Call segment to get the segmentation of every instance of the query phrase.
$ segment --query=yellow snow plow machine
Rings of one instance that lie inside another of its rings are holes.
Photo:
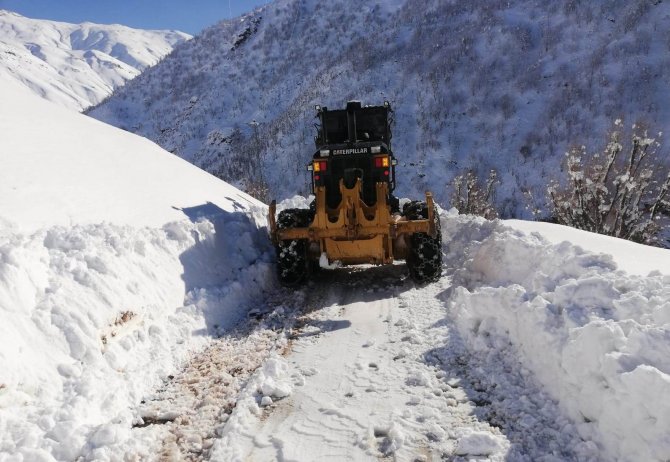
[[[421,284],[440,278],[442,262],[440,223],[431,192],[426,193],[425,201],[413,201],[406,203],[401,212],[398,200],[392,193],[395,188],[395,171],[396,161],[391,149],[390,116],[393,112],[386,101],[383,106],[362,106],[360,102],[349,102],[343,110],[329,110],[325,107],[316,106],[318,120],[315,153],[308,167],[312,175],[312,187],[315,198],[308,209],[286,209],[276,214],[276,200],[269,207],[269,222],[271,238],[276,247],[278,277],[284,285],[295,285],[305,281],[314,265],[326,258],[329,265],[338,262],[344,265],[368,264],[381,265],[390,264],[397,260],[405,260],[412,278]]]

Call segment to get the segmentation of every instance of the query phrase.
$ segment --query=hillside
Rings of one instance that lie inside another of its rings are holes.
[[[308,178],[303,169],[313,150],[313,104],[336,107],[353,98],[373,105],[389,99],[396,110],[393,145],[399,161],[399,195],[416,197],[430,188],[442,204],[450,198],[446,184],[457,174],[473,168],[482,176],[497,168],[502,183],[496,199],[505,216],[523,216],[525,205],[523,191],[528,189],[541,199],[548,178],[558,173],[566,149],[577,143],[600,149],[615,118],[622,118],[628,127],[638,120],[647,124],[654,134],[670,124],[670,93],[662,78],[670,67],[670,5],[666,2],[541,2],[536,0],[451,2],[437,0],[351,1],[278,0],[239,19],[224,21],[208,29],[88,114],[151,139],[169,151],[240,186],[253,187],[263,181],[269,184],[272,196],[280,198],[306,192]]]
[[[146,68],[155,64],[178,44],[190,39],[190,35],[176,31],[151,31],[134,29],[120,25],[76,24],[26,18],[14,12],[0,10],[0,74],[7,75],[31,89],[35,93],[51,101],[70,108],[81,110],[98,103],[118,87],[137,76]]]

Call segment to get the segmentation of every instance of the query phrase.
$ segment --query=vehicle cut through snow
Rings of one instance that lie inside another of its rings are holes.
[[[420,283],[438,279],[441,274],[441,239],[439,218],[430,192],[426,193],[425,201],[410,201],[400,210],[398,198],[394,197],[396,160],[391,149],[390,117],[392,113],[389,103],[379,106],[362,106],[360,102],[348,102],[345,109],[329,110],[325,107],[316,106],[319,121],[315,152],[308,168],[312,176],[312,187],[315,198],[309,209],[288,209],[276,214],[276,201],[271,202],[269,213],[270,235],[276,247],[278,276],[283,284],[292,285],[302,282],[308,277],[311,266],[325,254],[330,264],[337,261],[344,265],[369,264],[381,265],[390,264],[397,260],[405,260],[412,278]]]

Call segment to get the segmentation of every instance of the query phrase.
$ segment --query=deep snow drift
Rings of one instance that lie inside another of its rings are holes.
[[[272,282],[269,247],[263,226],[265,207],[252,198],[143,139],[42,100],[14,82],[0,76],[0,158],[0,404],[0,461],[12,456],[25,460],[72,460],[95,449],[127,438],[134,418],[129,409],[188,357],[188,353],[205,345],[214,329],[236,321]]]
[[[80,110],[100,102],[103,98],[148,67],[155,64],[178,44],[192,37],[187,34],[176,31],[157,31],[134,29],[120,25],[101,25],[89,23],[75,24],[27,18],[13,12],[0,9],[0,73],[12,78],[31,89],[34,93],[51,101],[70,108]]]
[[[490,356],[502,351],[517,358],[576,425],[579,434],[586,439],[598,441],[605,460],[667,460],[670,456],[670,442],[667,431],[670,426],[670,403],[662,397],[670,394],[670,274],[667,270],[670,251],[545,224],[524,224],[524,229],[536,231],[529,236],[496,222],[447,213],[442,220],[447,264],[454,269],[452,293],[446,302],[450,316],[471,350],[477,355]],[[609,255],[593,253],[580,247],[590,243],[597,249],[609,248]],[[540,234],[547,234],[557,241],[560,232],[563,241],[553,245]],[[617,262],[624,270],[629,263],[637,276],[618,270]],[[630,263],[631,254],[638,260]]]

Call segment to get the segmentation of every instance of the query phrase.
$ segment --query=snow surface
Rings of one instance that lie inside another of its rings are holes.
[[[191,38],[188,34],[176,31],[154,31],[134,29],[119,25],[101,25],[89,23],[75,24],[27,18],[13,12],[0,9],[0,73],[10,77],[28,87],[36,94],[66,107],[81,110],[100,102],[116,88],[123,85],[148,67],[154,65],[177,45]]]
[[[519,224],[458,215],[455,210],[441,212],[445,276],[435,283],[418,287],[409,280],[404,266],[323,270],[302,290],[275,288],[271,247],[265,229],[266,206],[145,140],[39,99],[12,81],[0,76],[0,154],[0,402],[0,460],[135,460],[139,459],[282,460],[346,459],[355,460],[581,460],[662,461],[670,459],[670,403],[664,398],[670,394],[670,278],[656,262],[668,260],[668,250],[630,247],[628,243],[539,223]],[[294,198],[280,207],[302,205],[307,200]],[[645,257],[630,267],[630,254]]]
[[[0,76],[0,158],[0,366],[0,460],[70,460],[131,437],[131,424],[139,417],[130,409],[189,357],[190,352],[204,348],[217,328],[235,323],[272,284],[271,250],[265,233],[265,205],[143,139],[42,100],[11,80]]]
[[[355,272],[345,281],[328,281],[317,283],[308,302],[321,308],[307,313],[293,335],[292,351],[284,365],[289,370],[284,374],[294,380],[293,393],[284,400],[278,401],[262,412],[249,412],[246,407],[236,408],[228,421],[230,426],[222,439],[215,442],[211,454],[212,460],[375,460],[379,457],[392,457],[396,460],[416,460],[417,456],[438,455],[441,450],[450,452],[457,443],[475,428],[498,444],[486,454],[496,455],[492,460],[503,460],[510,445],[501,433],[484,422],[478,422],[472,416],[473,406],[464,390],[449,385],[441,378],[439,369],[422,362],[421,356],[439,336],[421,335],[418,330],[427,329],[431,335],[430,325],[439,320],[443,312],[428,303],[422,310],[416,293],[399,301],[395,295],[398,291],[386,289],[400,274],[397,267],[389,269],[372,269],[370,274]],[[408,312],[407,298],[411,298],[424,317],[420,322],[415,313]],[[465,454],[484,454],[473,449]]]
[[[221,181],[160,148],[152,142],[82,115],[78,116],[71,111],[30,96],[28,91],[4,77],[1,81],[3,104],[0,119],[3,129],[2,146],[2,169],[0,173],[0,209],[4,218],[23,231],[31,231],[53,225],[67,226],[99,223],[105,221],[118,225],[159,227],[169,222],[189,218],[196,220],[199,214],[207,215],[217,211],[233,213],[263,207],[261,203],[231,187],[223,186]]]
[[[504,220],[505,224],[515,229],[523,231],[527,234],[538,233],[553,244],[559,244],[563,242],[569,242],[591,252],[606,254],[611,256],[619,269],[623,270],[630,274],[645,276],[656,271],[670,275],[670,253],[666,250],[660,250],[656,248],[609,236],[600,235],[566,226],[547,223],[516,220]]]
[[[600,241],[594,246],[597,250],[620,243],[625,244],[610,249],[626,267],[625,256],[630,254],[628,243],[596,235],[586,237],[557,228],[546,233],[555,236],[560,233],[566,241],[554,245],[539,235],[554,226],[543,224],[523,225],[540,232],[526,235],[496,222],[457,216],[453,212],[443,219],[443,233],[448,264],[454,268],[453,291],[447,302],[450,313],[469,348],[477,354],[488,355],[497,350],[512,352],[575,424],[578,432],[583,438],[597,442],[606,460],[667,460],[670,455],[670,441],[667,437],[670,424],[670,403],[660,397],[670,394],[670,276],[657,271],[643,277],[618,271],[613,256],[588,252],[568,241],[573,236],[578,244]],[[649,248],[645,256],[656,255],[647,262],[651,267],[669,257],[668,250]]]

